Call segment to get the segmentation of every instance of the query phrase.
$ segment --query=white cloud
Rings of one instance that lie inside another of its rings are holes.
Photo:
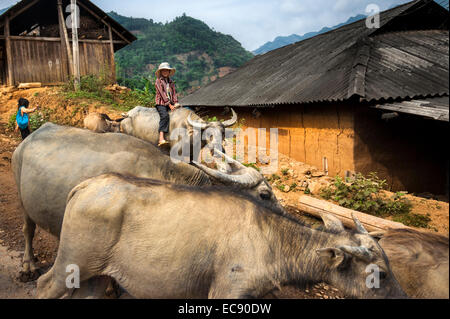
[[[301,35],[308,32],[320,30],[324,26],[330,27],[346,21],[350,17],[360,13],[365,13],[365,9],[368,4],[375,3],[383,10],[393,5],[404,3],[410,0],[167,0],[163,1],[149,0],[91,0],[106,12],[113,10],[125,16],[141,17],[152,19],[157,22],[168,22],[185,13],[189,16],[202,20],[215,30],[226,34],[230,34],[248,50],[253,50],[278,36],[285,36],[293,34]],[[0,0],[0,8],[16,3],[16,0]]]

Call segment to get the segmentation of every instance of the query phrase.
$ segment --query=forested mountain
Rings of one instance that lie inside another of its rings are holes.
[[[331,28],[327,27],[322,28],[320,31],[314,32],[309,32],[301,36],[296,34],[293,34],[289,36],[281,36],[277,37],[272,41],[266,43],[257,49],[252,52],[256,55],[263,54],[270,51],[290,44],[310,38],[315,36],[329,31],[340,27],[344,25],[352,23],[361,19],[366,18],[365,15],[360,14],[350,18],[345,22],[332,27]]]
[[[190,92],[220,76],[223,76],[252,58],[252,54],[244,49],[239,42],[232,37],[212,30],[206,24],[201,21],[185,15],[175,18],[171,23],[157,23],[150,19],[125,17],[111,11],[109,15],[137,36],[138,40],[116,53],[116,59],[118,71],[117,75],[119,83],[132,87],[138,87],[143,86],[142,77],[153,77],[155,71],[160,63],[166,61],[178,70],[174,77],[179,91]]]

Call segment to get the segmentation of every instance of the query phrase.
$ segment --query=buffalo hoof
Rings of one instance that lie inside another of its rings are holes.
[[[40,271],[37,269],[36,269],[32,271],[22,271],[19,273],[18,280],[25,283],[25,282],[29,282],[37,280],[41,275]]]

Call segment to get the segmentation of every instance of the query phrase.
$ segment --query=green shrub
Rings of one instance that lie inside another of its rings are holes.
[[[7,125],[8,129],[13,130],[15,129],[16,123],[16,115],[18,114],[14,113],[12,114],[11,114],[8,120],[8,124]]]
[[[268,179],[268,181],[275,181],[280,179],[280,176],[276,174],[272,174]]]
[[[402,221],[405,225],[422,225],[416,227],[427,227],[429,221],[425,218],[420,218],[411,213],[412,206],[411,202],[404,197],[406,193],[398,192],[389,198],[386,198],[379,192],[386,188],[386,181],[379,179],[376,173],[370,173],[368,177],[364,177],[362,174],[358,174],[352,178],[348,178],[344,181],[341,177],[336,176],[333,184],[328,187],[323,188],[320,193],[321,197],[328,200],[332,200],[336,202],[341,206],[373,215],[381,217],[393,216],[397,219]]]
[[[246,163],[248,164],[243,163],[244,166],[253,168],[254,169],[258,171],[260,171],[260,168],[256,166],[256,163]]]
[[[392,219],[397,222],[400,222],[406,225],[416,227],[426,228],[430,228],[429,223],[432,219],[428,216],[412,213],[410,214],[405,214],[397,216],[396,216]]]

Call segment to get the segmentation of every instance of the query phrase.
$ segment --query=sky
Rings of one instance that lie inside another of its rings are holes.
[[[203,21],[216,31],[233,36],[245,49],[252,51],[278,36],[287,36],[293,34],[303,35],[308,32],[317,31],[326,26],[330,27],[346,21],[350,17],[359,14],[365,14],[366,7],[370,4],[377,4],[381,11],[393,6],[409,2],[409,0],[166,0],[162,1],[148,0],[90,0],[106,12],[114,11],[122,15],[143,18],[152,19],[156,22],[169,22],[185,13],[189,16]],[[0,0],[0,9],[14,4],[18,0]]]

